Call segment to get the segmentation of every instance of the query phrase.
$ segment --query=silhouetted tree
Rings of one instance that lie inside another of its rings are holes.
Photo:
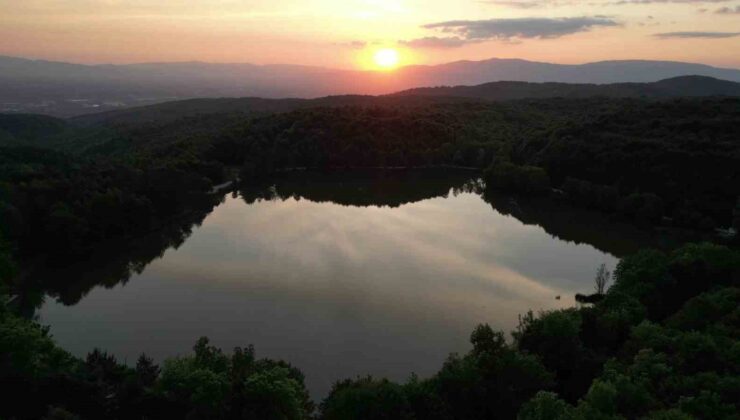
[[[602,295],[605,291],[608,284],[611,278],[611,273],[607,269],[605,264],[601,264],[597,271],[596,276],[594,280],[595,284],[595,293]]]

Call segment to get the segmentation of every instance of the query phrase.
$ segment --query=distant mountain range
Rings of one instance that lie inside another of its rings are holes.
[[[307,108],[358,105],[398,105],[413,106],[440,103],[482,101],[499,101],[523,99],[606,97],[615,98],[642,98],[657,99],[681,97],[720,96],[740,96],[740,83],[726,81],[704,76],[682,76],[649,83],[583,84],[510,82],[494,82],[473,86],[418,88],[380,96],[366,96],[354,95],[332,96],[314,99],[221,98],[185,100],[79,116],[71,119],[74,124],[83,126],[133,124],[170,122],[182,117],[234,113],[249,113],[253,114],[283,112]]]
[[[576,84],[550,82],[542,83],[516,82],[494,82],[473,86],[465,86],[422,88],[410,89],[393,95],[402,95],[440,97],[440,96],[472,98],[497,101],[530,98],[552,98],[556,97],[573,98],[582,98],[599,96],[610,97],[631,97],[660,98],[702,96],[740,96],[740,83],[723,80],[702,76],[681,76],[650,83]]]
[[[598,98],[634,98],[653,101],[675,98],[726,96],[740,98],[740,83],[733,82],[702,76],[681,76],[648,83],[577,84],[548,82],[544,83],[514,82],[510,81],[487,83],[475,86],[416,88],[385,95],[352,95],[330,96],[313,99],[288,98],[284,99],[254,98],[204,98],[181,100],[82,115],[64,119],[46,115],[23,113],[0,113],[0,146],[36,146],[75,152],[92,149],[117,137],[117,133],[149,127],[155,130],[163,129],[159,135],[172,138],[181,127],[198,127],[199,135],[209,135],[248,116],[261,116],[303,109],[351,106],[396,107],[412,107],[439,104],[482,103],[498,101],[525,101],[524,106],[567,107],[579,103],[572,100],[591,98],[588,103],[597,104],[603,102]]]
[[[551,64],[514,59],[493,59],[481,61],[464,61],[432,66],[407,66],[392,72],[371,72],[288,65],[216,64],[195,62],[118,65],[84,65],[0,56],[0,111],[34,112],[62,116],[68,116],[179,99],[203,97],[246,97],[283,98],[288,97],[311,98],[342,94],[377,95],[428,86],[474,85],[499,81],[579,83],[584,84],[625,83],[646,83],[679,76],[695,75],[740,82],[740,70],[718,68],[699,64],[659,61],[608,61],[576,65]]]

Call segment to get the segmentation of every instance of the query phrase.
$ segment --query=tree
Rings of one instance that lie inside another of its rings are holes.
[[[10,250],[8,245],[2,236],[2,232],[0,232],[0,287],[9,284],[10,280],[15,273],[15,265],[12,260]]]
[[[362,419],[412,419],[410,408],[402,387],[385,379],[376,379],[368,376],[355,379],[349,379],[335,383],[329,395],[321,404],[322,418],[327,420]]]
[[[4,375],[31,378],[36,378],[64,371],[75,364],[74,359],[66,352],[55,346],[48,333],[48,329],[37,324],[9,314],[2,313],[4,308],[0,308],[0,372]],[[0,299],[4,298],[0,294]]]
[[[473,345],[473,354],[480,355],[485,353],[492,354],[498,353],[506,347],[506,344],[503,332],[499,331],[495,331],[487,324],[481,324],[475,328],[471,335],[470,341]]]
[[[572,401],[584,393],[593,378],[594,371],[598,367],[585,347],[581,337],[583,314],[576,309],[542,312],[537,318],[531,312],[521,319],[518,331],[513,333],[517,349],[527,354],[537,356],[548,370],[554,373],[560,395],[568,401]]]
[[[550,181],[547,173],[544,169],[533,166],[520,166],[508,161],[496,161],[484,172],[484,178],[486,182],[486,186],[490,189],[516,193],[536,195],[546,194],[550,188]]]
[[[304,388],[302,384],[290,377],[290,371],[286,368],[278,367],[268,369],[256,372],[244,380],[243,394],[246,404],[245,412],[250,414],[250,418],[300,420],[305,418],[303,395]]]
[[[136,368],[136,373],[139,381],[145,388],[154,385],[160,373],[160,367],[154,363],[153,359],[142,353],[137,361]]]
[[[597,268],[597,273],[595,279],[595,292],[600,295],[602,295],[605,293],[606,287],[609,282],[611,278],[611,273],[606,269],[606,264],[602,263],[598,269]]]
[[[569,420],[574,418],[574,408],[558,397],[555,393],[543,391],[539,391],[533,398],[523,405],[518,415],[518,420]]]
[[[44,416],[43,420],[79,420],[80,417],[62,408],[58,407],[49,407],[47,414]]]
[[[535,355],[521,352],[505,343],[503,333],[493,331],[488,325],[479,325],[470,336],[474,349],[464,357],[450,356],[440,371],[432,380],[439,397],[449,408],[456,418],[477,419],[500,418],[511,418],[515,416],[521,404],[528,400],[540,390],[550,388],[553,383],[553,376]]]
[[[218,373],[199,365],[193,357],[179,357],[165,360],[159,382],[160,390],[171,400],[180,404],[193,407],[198,412],[210,415],[216,415],[223,407],[223,403],[229,389],[229,381],[225,373]]]
[[[193,348],[195,355],[195,362],[199,367],[219,373],[224,373],[228,371],[230,367],[229,357],[223,354],[223,351],[219,348],[209,345],[210,341],[207,337],[200,337],[197,341]]]

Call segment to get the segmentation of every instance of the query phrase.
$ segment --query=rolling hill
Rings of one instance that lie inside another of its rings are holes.
[[[472,98],[423,95],[376,96],[364,95],[344,95],[310,99],[293,98],[273,99],[248,97],[244,98],[204,98],[183,100],[107,112],[77,116],[70,119],[75,125],[88,126],[101,124],[110,125],[137,125],[149,123],[170,122],[180,118],[201,115],[210,115],[236,113],[242,113],[254,115],[287,112],[300,109],[324,107],[353,106],[386,106],[390,105],[399,106],[418,106],[436,103],[470,102]]]
[[[679,76],[698,75],[740,82],[740,70],[718,68],[700,64],[659,61],[608,61],[575,65],[545,63],[514,59],[494,59],[479,61],[462,61],[432,66],[424,65],[407,66],[392,72],[375,72],[288,65],[221,64],[196,62],[117,65],[84,65],[0,56],[0,112],[33,112],[65,117],[181,99],[212,97],[316,98],[331,95],[379,95],[426,86],[476,85],[494,81],[581,83],[646,83]]]
[[[412,89],[393,94],[400,96],[440,96],[474,98],[490,100],[509,100],[529,98],[549,98],[553,97],[582,98],[599,96],[610,97],[630,97],[665,98],[687,96],[740,96],[740,83],[723,80],[702,76],[682,76],[649,83],[578,84],[549,82],[543,83],[536,83],[509,81],[487,83],[475,86],[462,86],[422,88]]]
[[[52,143],[51,139],[57,138],[72,128],[65,120],[44,115],[30,114],[0,114],[0,146],[24,146],[47,147]]]
[[[264,114],[310,108],[355,105],[397,105],[413,106],[437,103],[516,100],[520,99],[609,97],[616,98],[635,97],[659,99],[663,98],[705,96],[740,96],[740,83],[699,76],[683,76],[649,83],[583,84],[511,82],[495,82],[474,86],[466,86],[423,88],[408,90],[389,95],[377,96],[364,96],[350,95],[308,99],[225,98],[213,99],[197,99],[168,102],[154,105],[80,116],[69,121],[81,126],[104,125],[122,125],[170,122],[183,117],[232,113]]]
[[[114,132],[104,127],[80,127],[63,119],[37,114],[0,114],[0,147],[24,147],[47,148],[75,152],[85,150],[96,145],[106,143],[114,137]]]
[[[152,138],[170,138],[187,133],[208,136],[220,131],[223,127],[238,123],[246,116],[262,116],[305,109],[353,106],[371,107],[422,107],[426,105],[559,98],[566,100],[596,98],[636,98],[654,100],[687,97],[740,96],[740,83],[699,76],[683,76],[649,83],[584,84],[508,82],[495,82],[474,86],[418,88],[380,96],[358,95],[331,96],[313,99],[288,98],[284,99],[252,98],[211,98],[183,100],[74,117],[66,120],[43,115],[25,114],[0,114],[0,146],[31,146],[56,149],[74,153],[92,150],[104,145],[127,148],[126,144],[109,141],[126,138],[121,133],[135,133],[142,130]]]

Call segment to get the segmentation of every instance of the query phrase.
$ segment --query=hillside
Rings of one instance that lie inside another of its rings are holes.
[[[737,188],[738,143],[734,132],[738,122],[738,98],[681,98],[653,101],[640,98],[555,98],[497,102],[447,103],[400,107],[361,106],[323,107],[248,117],[242,114],[218,114],[193,116],[159,124],[117,127],[125,142],[94,152],[120,154],[130,150],[175,161],[178,156],[204,156],[227,166],[243,166],[245,178],[267,174],[278,168],[308,167],[325,169],[353,167],[453,165],[486,168],[494,163],[511,162],[518,166],[503,168],[515,172],[517,167],[544,169],[553,187],[571,189],[570,195],[585,206],[660,223],[664,215],[676,224],[689,227],[726,226],[731,223],[731,210],[740,192]],[[589,181],[589,185],[567,182],[568,178]],[[504,186],[500,189],[518,191],[518,187]],[[641,197],[646,192],[657,196]],[[636,202],[622,201],[629,197]]]
[[[203,115],[236,114],[264,115],[269,114],[287,112],[295,110],[325,107],[358,106],[420,106],[438,103],[470,102],[470,98],[419,95],[387,96],[345,95],[310,99],[291,98],[279,99],[253,98],[208,98],[184,100],[108,112],[84,115],[72,118],[68,121],[80,126],[89,126],[102,124],[111,126],[122,125],[142,125],[150,123],[166,123],[181,118]]]
[[[33,112],[65,117],[182,99],[213,97],[315,98],[330,95],[379,95],[426,86],[476,85],[493,81],[580,83],[645,83],[684,75],[699,75],[740,82],[740,70],[718,68],[699,64],[657,61],[610,61],[572,65],[555,64],[513,59],[494,59],[479,61],[463,61],[431,66],[414,65],[400,68],[393,72],[377,72],[288,65],[223,64],[195,62],[118,65],[86,65],[25,59],[13,57],[0,57],[0,112]]]
[[[636,222],[706,230],[735,224],[733,210],[740,194],[737,169],[740,156],[736,132],[740,119],[740,98],[710,97],[652,101],[636,98],[540,99],[500,102],[444,103],[421,106],[367,106],[321,107],[267,115],[221,114],[201,115],[161,123],[129,126],[76,128],[71,135],[29,141],[33,146],[42,142],[57,150],[86,152],[81,156],[58,156],[50,150],[0,148],[2,175],[9,180],[26,180],[24,193],[16,196],[19,208],[15,215],[49,215],[57,201],[68,202],[77,219],[58,214],[70,231],[56,237],[60,240],[105,237],[107,231],[130,232],[119,225],[120,215],[98,220],[102,205],[114,213],[130,205],[132,218],[140,219],[144,230],[161,222],[175,201],[189,202],[192,192],[208,191],[234,174],[226,168],[240,167],[242,180],[270,177],[276,170],[300,167],[323,169],[394,167],[460,166],[495,169],[487,178],[487,185],[505,192],[546,193],[552,188],[562,191],[571,202]],[[92,228],[66,224],[93,218],[102,225]],[[76,164],[40,166],[53,157]],[[27,232],[29,243],[40,245],[34,238],[49,236],[48,232],[36,234]],[[34,225],[19,219],[18,233]],[[91,198],[109,189],[110,194],[90,202]],[[36,198],[48,195],[48,199],[35,203]]]
[[[474,86],[439,87],[414,89],[384,96],[363,96],[355,95],[335,96],[313,99],[218,98],[185,100],[81,116],[70,119],[75,124],[83,126],[100,125],[139,125],[147,123],[165,123],[186,117],[233,113],[265,114],[321,107],[354,106],[417,106],[438,103],[449,103],[488,100],[498,101],[524,99],[610,97],[618,98],[625,97],[661,98],[700,96],[740,96],[740,83],[699,76],[684,76],[651,83],[623,83],[600,85],[592,84],[540,83],[516,82],[495,82]]]
[[[99,144],[105,143],[113,138],[114,132],[102,127],[81,128],[62,119],[44,115],[30,114],[0,114],[0,147],[18,147],[18,146],[54,149],[72,152],[79,152]]]
[[[40,143],[41,139],[57,136],[69,129],[68,123],[64,120],[44,115],[24,114],[0,114],[0,145],[22,145],[45,146],[45,144]]]
[[[649,83],[580,84],[556,83],[552,82],[544,83],[536,83],[509,81],[493,82],[475,86],[436,87],[411,89],[394,94],[400,96],[410,95],[417,96],[440,96],[474,98],[489,100],[506,100],[561,97],[568,98],[585,98],[598,96],[611,97],[631,97],[662,98],[700,96],[740,96],[740,83],[733,82],[702,76],[682,76]]]

